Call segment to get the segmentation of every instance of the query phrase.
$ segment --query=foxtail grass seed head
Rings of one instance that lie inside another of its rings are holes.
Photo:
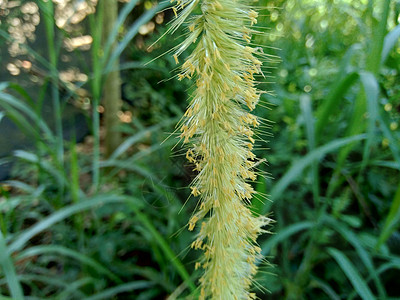
[[[255,140],[254,128],[260,125],[258,118],[250,113],[256,106],[262,93],[256,86],[255,75],[262,75],[262,63],[267,57],[260,47],[250,47],[251,36],[255,31],[253,27],[257,22],[258,12],[250,5],[248,0],[175,0],[176,4],[173,9],[177,18],[172,23],[170,31],[174,32],[181,25],[187,26],[186,39],[174,49],[173,59],[178,63],[180,54],[193,44],[195,48],[183,64],[178,77],[181,81],[185,78],[194,80],[196,87],[186,112],[180,123],[180,137],[187,148],[186,157],[193,165],[197,175],[191,185],[191,194],[199,199],[199,207],[189,220],[188,228],[191,232],[197,228],[197,236],[190,247],[203,250],[205,255],[195,264],[195,269],[203,269],[203,274],[200,280],[200,299],[216,299],[220,300],[241,299],[256,299],[255,293],[248,292],[261,257],[261,251],[256,242],[257,236],[266,230],[262,228],[269,223],[270,219],[264,216],[255,216],[248,207],[255,192],[250,182],[257,179],[255,168],[260,162],[252,151]]]

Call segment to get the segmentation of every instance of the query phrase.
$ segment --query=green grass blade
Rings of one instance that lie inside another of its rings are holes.
[[[378,268],[377,273],[379,274],[383,273],[388,270],[391,269],[396,269],[400,270],[400,259],[393,258],[388,262],[383,264]]]
[[[395,230],[400,226],[400,185],[399,185],[393,200],[383,228],[379,237],[376,247],[376,249],[379,249],[387,240],[394,231]]]
[[[364,117],[366,110],[366,95],[364,90],[362,88],[356,97],[353,110],[345,135],[347,136],[351,136],[359,134],[364,133],[365,129],[365,122]],[[338,155],[337,160],[336,166],[334,174],[334,177],[337,177],[345,162],[349,154],[354,147],[354,143],[350,143],[341,149]],[[338,181],[331,181],[336,183],[328,188],[328,195],[331,195],[334,190],[338,187]]]
[[[53,276],[36,274],[32,273],[34,274],[22,274],[19,276],[21,282],[25,282],[28,285],[35,285],[36,282],[41,282],[43,287],[44,286],[49,287],[63,288],[67,288],[69,284],[64,279],[57,277],[59,276]]]
[[[89,297],[85,298],[85,300],[93,300],[110,299],[114,299],[114,295],[115,296],[120,293],[125,292],[129,292],[135,290],[149,288],[154,285],[150,282],[146,281],[135,281],[133,282],[127,283],[111,288]]]
[[[355,54],[356,54],[361,51],[362,51],[362,45],[358,43],[354,44],[347,50],[340,63],[340,67],[337,74],[337,79],[335,82],[339,81],[343,78],[343,74],[350,74],[354,68],[352,65],[352,60]]]
[[[334,111],[339,107],[342,102],[340,101],[349,89],[356,81],[359,78],[359,74],[356,72],[352,72],[336,83],[320,108],[317,112],[316,117],[317,115],[317,121],[315,125],[315,138],[317,142],[319,141],[324,129],[327,125],[329,118],[333,111]]]
[[[318,278],[314,277],[313,277],[311,282],[310,285],[313,286],[315,286],[314,285],[322,290],[328,295],[331,300],[339,300],[341,299],[339,295],[334,291],[330,285]]]
[[[313,117],[311,105],[311,99],[309,95],[303,94],[300,98],[300,106],[303,116],[304,122],[306,126],[306,133],[308,140],[308,145],[309,151],[310,151],[314,150],[315,146],[314,127]]]
[[[12,253],[21,250],[29,240],[37,234],[44,230],[51,228],[51,226],[65,219],[78,212],[93,208],[97,206],[104,205],[112,203],[119,203],[127,201],[125,197],[117,195],[102,195],[87,199],[86,199],[79,203],[70,205],[65,207],[61,209],[37,223],[17,236],[13,242],[10,245],[7,252]]]
[[[340,251],[336,249],[332,248],[328,248],[327,250],[330,255],[334,258],[351,283],[358,294],[363,300],[375,300],[376,298],[372,293],[369,288],[366,284],[357,270],[348,258]]]
[[[380,115],[380,124],[379,126],[383,132],[384,136],[389,140],[389,148],[391,149],[393,157],[396,160],[397,166],[400,166],[400,146],[399,141],[395,136],[394,138],[393,134],[386,124],[386,121]]]
[[[181,277],[186,283],[188,285],[192,292],[196,289],[196,287],[186,270],[184,266],[181,262],[176,256],[176,255],[172,250],[165,239],[161,235],[154,226],[147,216],[140,211],[132,204],[129,204],[130,208],[134,211],[137,217],[145,228],[148,230],[160,247],[168,259],[175,268],[178,273]]]
[[[135,37],[139,30],[140,26],[146,23],[152,19],[156,13],[162,10],[171,5],[169,1],[158,3],[158,4],[141,15],[131,26],[126,33],[122,40],[111,54],[109,59],[106,64],[104,69],[104,73],[109,73],[113,67],[115,60],[118,59],[131,40]]]
[[[314,117],[312,111],[311,103],[311,99],[309,95],[302,95],[300,98],[300,105],[303,116],[304,121],[306,128],[306,134],[308,142],[308,151],[310,152],[314,150],[316,146],[315,135],[314,121]],[[315,207],[318,207],[320,190],[319,189],[319,170],[317,161],[313,161],[312,166],[312,186],[314,203]]]
[[[358,255],[366,267],[368,271],[370,276],[374,281],[379,293],[379,297],[382,299],[385,299],[387,295],[386,294],[385,289],[381,281],[377,275],[376,270],[373,264],[373,260],[367,251],[362,245],[359,240],[356,234],[353,233],[350,228],[349,228],[340,222],[331,217],[325,216],[325,221],[330,224],[332,228],[341,234],[344,239],[345,239],[355,248]]]
[[[78,280],[69,284],[67,288],[64,289],[61,293],[56,296],[54,300],[74,299],[70,295],[76,293],[76,291],[79,291],[79,288],[86,285],[95,283],[95,279],[91,277],[83,277],[85,278],[81,278]]]
[[[14,90],[20,95],[24,98],[29,105],[34,108],[36,104],[35,103],[31,96],[29,95],[23,87],[15,83],[10,82],[10,83],[6,86]]]
[[[68,185],[68,179],[65,178],[65,173],[61,170],[56,168],[54,164],[50,163],[49,161],[43,160],[38,156],[36,154],[21,150],[18,150],[14,151],[14,156],[18,158],[37,165],[44,171],[53,176],[56,180],[59,187],[60,188],[62,188]]]
[[[37,246],[31,247],[21,252],[17,255],[17,259],[22,259],[33,256],[40,255],[51,254],[55,253],[61,256],[65,256],[70,258],[75,259],[83,264],[91,267],[95,270],[100,274],[104,274],[112,280],[120,284],[122,281],[121,279],[95,260],[83,254],[71,249],[66,248],[61,246],[53,245],[44,245],[42,246]]]
[[[24,296],[22,288],[19,280],[12,260],[9,254],[6,244],[5,240],[1,231],[0,232],[0,265],[2,268],[2,273],[6,278],[9,289],[13,299],[16,300],[23,300]]]
[[[382,8],[381,10],[382,14],[377,28],[372,28],[373,34],[371,41],[371,48],[366,58],[366,71],[370,72],[376,76],[379,72],[380,68],[380,59],[376,59],[381,57],[384,37],[386,32],[386,27],[389,10],[389,6],[390,0],[381,1]],[[365,129],[364,115],[367,109],[367,98],[368,96],[365,85],[364,89],[360,90],[355,100],[353,113],[346,132],[346,136],[352,136],[358,134],[363,133]],[[354,144],[350,144],[340,150],[337,160],[337,164],[334,177],[337,178],[347,158],[354,146]],[[327,195],[331,195],[339,186],[338,180],[331,180],[332,184],[329,186]]]
[[[381,6],[380,9],[381,15],[378,26],[371,28],[373,30],[373,34],[371,42],[371,48],[366,60],[366,70],[373,73],[374,75],[378,75],[381,65],[382,54],[384,45],[384,41],[386,33],[387,23],[390,10],[390,0],[384,0],[379,2]],[[371,16],[371,22],[374,22],[373,16]]]
[[[267,195],[267,185],[266,178],[262,177],[260,177],[260,178],[257,182],[255,187],[256,195],[252,200],[251,205],[251,211],[257,215],[262,213],[264,205],[265,205],[265,201],[270,201],[263,195]]]
[[[392,132],[387,124],[389,123],[389,118],[387,115],[383,114],[378,114],[379,120],[379,127],[383,133],[383,134],[389,141],[389,148],[391,149],[393,157],[396,161],[399,167],[400,165],[400,140],[395,136],[395,132]]]
[[[48,126],[47,125],[42,119],[37,116],[33,109],[28,106],[20,100],[6,93],[3,93],[1,87],[0,90],[0,106],[2,102],[6,103],[15,108],[19,110],[31,119],[34,123],[39,125],[40,128],[43,132],[47,138],[49,138],[53,137],[52,133]]]
[[[384,43],[382,51],[381,60],[381,64],[383,65],[388,57],[391,50],[396,44],[399,40],[400,36],[400,25],[397,25],[392,31],[387,34],[384,40]]]
[[[375,161],[371,161],[371,165],[379,166],[381,167],[385,167],[397,170],[400,170],[400,163],[395,161],[383,161],[377,160]]]
[[[10,105],[6,103],[0,103],[0,106],[4,109],[5,113],[6,116],[17,126],[25,136],[32,139],[33,140],[37,139],[36,140],[40,139],[40,134],[32,125],[27,119],[26,116],[16,109]],[[0,102],[1,100],[1,94],[0,96]]]
[[[108,167],[112,167],[108,173],[102,179],[110,179],[116,175],[119,171],[124,170],[131,170],[137,172],[140,168],[134,167],[135,163],[137,166],[146,156],[148,157],[157,152],[165,148],[169,149],[176,144],[176,141],[169,140],[162,144],[155,144],[137,153],[126,159],[118,160],[119,159],[112,160],[108,160],[100,162],[100,168]],[[156,177],[154,173],[146,172],[146,177],[151,178]],[[140,174],[142,173],[140,169]]]
[[[128,2],[119,13],[117,21],[116,21],[110,34],[107,38],[107,40],[103,49],[104,53],[104,59],[107,59],[108,57],[113,43],[116,41],[120,27],[122,26],[127,17],[134,8],[138,2],[138,0],[133,0],[129,2]]]
[[[279,201],[280,197],[286,188],[294,181],[298,178],[302,171],[314,161],[318,160],[325,156],[326,154],[346,145],[353,142],[362,140],[366,138],[366,134],[359,135],[338,139],[316,149],[308,154],[304,157],[296,161],[280,180],[277,182],[271,191],[270,196],[271,201],[274,202]],[[269,209],[268,204],[264,209],[264,213]]]
[[[133,145],[139,141],[146,137],[151,133],[160,131],[162,128],[172,124],[175,124],[177,120],[176,118],[172,118],[162,122],[161,122],[150,127],[137,133],[134,135],[126,139],[125,140],[112,154],[109,159],[113,160],[120,156],[124,153]]]
[[[303,230],[305,230],[311,228],[314,224],[314,222],[306,221],[302,222],[301,222],[290,225],[279,231],[271,237],[264,243],[261,245],[262,253],[265,257],[271,250],[271,249],[281,242],[285,240],[291,236]]]
[[[363,158],[360,171],[360,174],[365,168],[369,159],[372,144],[375,139],[375,129],[378,116],[379,106],[378,108],[379,87],[378,83],[375,77],[372,73],[368,72],[360,72],[360,79],[364,89],[366,97],[367,102],[368,118],[368,133],[367,140],[364,147]]]
[[[40,197],[43,192],[45,189],[46,188],[42,185],[36,186],[32,186],[23,182],[15,180],[6,180],[8,181],[4,181],[4,183],[13,187],[35,198],[36,198]]]

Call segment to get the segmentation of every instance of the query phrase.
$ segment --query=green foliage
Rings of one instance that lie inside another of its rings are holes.
[[[195,287],[199,274],[193,270],[197,253],[188,250],[192,237],[185,227],[196,204],[186,200],[191,191],[180,188],[189,184],[194,175],[180,150],[174,147],[176,142],[173,125],[183,113],[188,92],[192,89],[167,71],[175,67],[174,59],[167,53],[183,39],[166,37],[153,44],[166,30],[166,22],[174,17],[172,11],[156,12],[167,5],[155,6],[149,1],[131,1],[120,5],[119,19],[102,50],[97,13],[89,15],[82,24],[70,32],[58,28],[49,1],[39,1],[43,24],[36,30],[43,35],[42,46],[30,41],[20,46],[28,52],[20,57],[45,70],[46,75],[41,84],[29,82],[29,75],[10,76],[0,84],[0,124],[11,119],[20,129],[14,137],[24,136],[30,139],[30,145],[12,153],[15,163],[10,179],[0,184],[0,299],[159,299],[168,296],[172,299],[197,298]],[[255,148],[257,156],[268,158],[268,166],[258,166],[269,175],[257,184],[258,192],[269,194],[269,201],[253,201],[253,211],[270,214],[277,220],[271,234],[259,240],[262,251],[273,266],[261,264],[256,280],[259,285],[271,287],[269,292],[254,291],[262,299],[396,299],[400,297],[397,285],[400,272],[399,191],[400,153],[399,132],[400,82],[399,6],[396,1],[261,0],[259,4],[261,19],[256,28],[264,33],[254,37],[254,43],[274,47],[263,51],[282,57],[280,65],[270,65],[259,87],[274,89],[276,96],[264,95],[273,110],[257,109],[256,114],[275,123],[272,128],[273,139],[259,132]],[[90,51],[74,50],[69,66],[77,66],[89,79],[75,85],[86,90],[92,108],[101,103],[103,78],[119,57],[123,83],[124,112],[130,112],[132,120],[119,126],[125,140],[107,160],[102,158],[101,137],[101,116],[95,108],[86,113],[91,129],[91,141],[79,142],[65,134],[65,120],[76,120],[69,113],[67,99],[79,99],[77,91],[58,77],[65,66],[63,40],[89,33],[94,38]],[[5,54],[14,40],[10,32],[12,18],[22,18],[22,12],[9,8],[10,15],[0,25],[1,65],[6,74],[8,61]],[[49,119],[44,108],[48,105],[55,113]],[[119,42],[115,51],[110,48],[114,41]],[[1,166],[11,159],[0,158]],[[269,139],[268,151],[262,139]],[[273,76],[274,84],[264,84]]]
[[[348,299],[356,297],[386,299],[400,295],[389,286],[395,282],[398,272],[389,270],[385,275],[378,272],[383,252],[389,254],[385,259],[392,260],[398,253],[388,242],[384,248],[378,248],[389,235],[396,239],[396,229],[389,230],[389,222],[396,223],[395,193],[399,185],[399,133],[397,129],[399,114],[391,109],[398,104],[398,99],[390,96],[397,93],[398,83],[388,84],[385,72],[399,74],[398,41],[393,41],[398,29],[392,19],[400,13],[385,1],[368,6],[359,1],[335,3],[327,1],[275,1],[269,9],[271,33],[280,33],[282,37],[271,36],[263,40],[275,42],[283,59],[281,70],[277,70],[276,96],[267,99],[277,106],[268,116],[276,122],[269,160],[275,181],[266,180],[271,202],[264,206],[263,212],[271,211],[277,216],[276,236],[263,244],[267,249],[262,253],[277,257],[274,261],[280,280],[272,294],[277,297],[315,299]],[[390,59],[386,59],[387,47],[391,47]],[[380,159],[388,162],[378,167]],[[381,62],[373,67],[371,60]],[[375,30],[377,23],[380,30]]]

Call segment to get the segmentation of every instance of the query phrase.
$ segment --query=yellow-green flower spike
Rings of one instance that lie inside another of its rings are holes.
[[[254,74],[261,74],[261,60],[266,57],[260,49],[249,46],[253,31],[252,26],[257,23],[257,13],[246,0],[177,0],[174,10],[177,16],[170,31],[175,31],[178,26],[187,24],[188,30],[186,40],[176,47],[173,57],[178,64],[178,56],[192,44],[196,43],[195,48],[182,66],[179,79],[187,78],[195,80],[196,89],[192,96],[190,104],[180,124],[181,138],[188,147],[186,158],[195,166],[194,170],[198,173],[191,186],[192,195],[199,198],[200,207],[189,220],[188,229],[193,230],[201,222],[199,231],[191,248],[204,250],[204,255],[194,268],[205,269],[200,281],[200,299],[216,299],[220,300],[243,299],[256,299],[255,293],[248,292],[257,269],[257,264],[261,258],[261,250],[256,243],[257,236],[264,231],[263,227],[271,221],[263,216],[255,216],[248,207],[255,192],[249,182],[256,179],[255,166],[259,163],[252,151],[255,140],[253,128],[260,126],[258,118],[250,113],[255,107],[263,92],[257,89]],[[191,15],[195,10],[200,12],[196,15]]]

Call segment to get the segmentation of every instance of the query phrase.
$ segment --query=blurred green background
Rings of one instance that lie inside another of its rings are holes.
[[[184,112],[192,85],[189,81],[178,81],[176,65],[169,51],[183,39],[184,30],[163,37],[173,16],[169,2],[92,0],[0,1],[0,272],[0,299],[196,299],[199,271],[194,271],[194,263],[201,252],[189,249],[194,236],[185,227],[196,205],[187,187],[195,175],[178,142],[175,126]],[[268,159],[268,166],[261,167],[266,176],[258,179],[255,188],[262,195],[268,195],[268,200],[254,199],[252,206],[254,212],[271,215],[277,222],[258,241],[267,260],[260,262],[253,289],[260,299],[400,299],[400,132],[400,0],[338,0],[270,1],[260,0],[255,3],[260,16],[252,42],[278,59],[266,64],[265,78],[260,76],[260,88],[272,92],[264,95],[255,113],[265,121],[257,136],[256,155]],[[107,122],[110,109],[118,110],[116,119]],[[118,18],[108,15],[118,4]],[[109,141],[110,133],[118,142],[117,147]]]

